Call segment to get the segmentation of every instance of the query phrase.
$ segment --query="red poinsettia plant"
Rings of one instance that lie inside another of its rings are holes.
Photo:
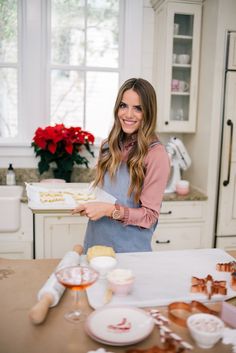
[[[70,175],[75,164],[88,166],[89,162],[87,158],[81,155],[80,153],[84,147],[93,157],[94,155],[90,148],[94,141],[94,136],[89,132],[83,130],[79,127],[66,127],[62,124],[58,124],[54,126],[48,126],[44,128],[39,127],[35,132],[32,143],[32,147],[34,148],[35,155],[41,159],[38,164],[38,168],[41,175],[44,171],[48,171],[52,163],[56,164],[55,177],[59,178],[67,173]]]

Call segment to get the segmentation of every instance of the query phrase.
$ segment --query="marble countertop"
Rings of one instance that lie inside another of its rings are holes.
[[[190,191],[187,195],[179,195],[176,193],[168,193],[164,194],[163,200],[164,202],[173,201],[203,201],[207,200],[207,196],[196,188],[192,187],[191,186]],[[28,202],[28,198],[27,197],[26,192],[24,192],[22,197],[21,198],[21,202],[26,203]]]
[[[203,201],[207,200],[207,196],[196,188],[191,186],[190,191],[187,195],[179,195],[176,193],[168,193],[164,194],[163,202],[164,201]]]
[[[39,175],[38,169],[30,168],[24,169],[15,169],[17,185],[18,184],[23,186],[25,181],[30,182],[38,182],[43,179],[52,178],[52,173],[50,170],[42,175]],[[177,193],[172,193],[164,194],[163,201],[202,201],[207,200],[207,196],[196,188],[192,186],[188,195],[182,196],[175,194]],[[80,182],[85,183],[85,182],[89,183],[94,179],[95,169],[77,167],[79,168],[74,168],[72,176],[72,182]],[[5,176],[6,170],[0,168],[0,184],[5,184]],[[25,191],[21,199],[21,202],[27,203],[28,201]]]

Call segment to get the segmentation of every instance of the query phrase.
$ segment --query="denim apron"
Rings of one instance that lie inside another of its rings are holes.
[[[89,248],[95,245],[100,245],[109,246],[113,248],[115,252],[119,253],[124,252],[139,252],[152,251],[151,246],[151,242],[152,236],[158,222],[154,224],[148,229],[133,225],[124,225],[122,222],[114,220],[108,217],[103,217],[96,221],[89,220],[85,234],[84,249],[85,254]],[[141,206],[134,202],[134,195],[128,196],[127,192],[129,188],[130,180],[127,164],[123,162],[118,169],[115,177],[112,181],[107,173],[105,174],[104,181],[103,190],[109,193],[117,199],[116,203],[129,208],[137,208]],[[154,142],[150,147],[151,147],[161,142]]]

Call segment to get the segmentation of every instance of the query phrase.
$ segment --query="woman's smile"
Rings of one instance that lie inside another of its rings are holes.
[[[122,119],[124,123],[125,124],[129,125],[133,125],[137,123],[137,121],[135,120]]]

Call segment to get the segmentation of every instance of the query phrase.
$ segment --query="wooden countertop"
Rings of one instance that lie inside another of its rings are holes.
[[[42,286],[55,268],[59,261],[55,259],[31,260],[20,260],[0,259],[0,278],[1,282],[0,299],[1,320],[0,321],[0,353],[43,353],[47,352],[54,353],[85,353],[91,350],[96,350],[101,347],[105,348],[108,352],[124,352],[129,348],[135,348],[146,349],[156,345],[160,345],[159,331],[156,327],[148,338],[138,344],[127,347],[106,346],[93,340],[85,333],[83,324],[74,325],[69,323],[64,319],[63,314],[68,308],[72,302],[71,292],[66,291],[61,300],[58,306],[50,309],[47,318],[43,324],[35,326],[28,320],[28,313],[30,309],[36,302],[36,296],[38,291]],[[187,329],[170,323],[170,328],[190,344],[194,344]],[[213,349],[207,349],[208,353],[228,353],[232,352],[232,345],[223,345],[220,341]],[[92,310],[88,305],[86,296],[84,296],[82,302],[83,307],[89,314]],[[205,353],[205,350],[194,346],[193,353]],[[166,308],[163,307],[159,310],[166,316]],[[213,307],[219,310],[221,304],[214,304]],[[236,256],[236,251],[231,254]]]

